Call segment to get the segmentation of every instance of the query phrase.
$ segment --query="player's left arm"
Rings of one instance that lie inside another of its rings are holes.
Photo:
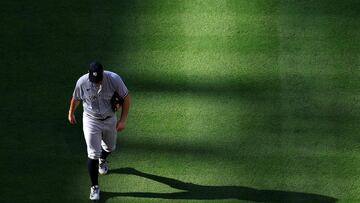
[[[121,115],[116,127],[116,129],[119,133],[120,132],[125,129],[126,123],[127,118],[130,107],[130,95],[128,94],[123,98],[124,100],[121,110],[122,109],[121,111]]]
[[[115,87],[115,92],[116,90],[119,95],[119,96],[123,98],[123,102],[122,107],[120,118],[117,123],[116,128],[117,132],[120,132],[125,129],[126,123],[127,118],[130,107],[130,97],[129,92],[125,84],[119,75],[115,74],[116,75],[112,75],[113,83]]]

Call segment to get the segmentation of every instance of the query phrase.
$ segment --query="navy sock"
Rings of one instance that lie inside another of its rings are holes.
[[[103,149],[102,148],[101,157],[99,158],[104,159],[106,159],[111,152],[108,152]]]
[[[88,171],[90,176],[91,182],[92,185],[90,186],[98,185],[98,168],[99,162],[96,158],[96,160],[88,158]]]

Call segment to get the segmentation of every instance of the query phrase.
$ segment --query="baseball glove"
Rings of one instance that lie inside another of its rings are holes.
[[[111,105],[114,112],[116,112],[122,105],[124,101],[122,97],[115,91],[111,99]]]

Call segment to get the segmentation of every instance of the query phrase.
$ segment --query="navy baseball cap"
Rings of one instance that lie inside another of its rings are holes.
[[[89,71],[89,80],[94,83],[97,83],[102,81],[103,77],[103,67],[100,63],[96,62],[92,62],[91,64],[90,62]]]

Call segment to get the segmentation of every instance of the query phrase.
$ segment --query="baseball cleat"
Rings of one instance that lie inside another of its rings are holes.
[[[99,167],[98,171],[100,175],[106,175],[108,172],[108,168],[106,160],[99,159]]]
[[[96,186],[92,186],[90,190],[90,200],[94,200],[95,201],[100,199],[100,190],[98,185],[94,185]]]

